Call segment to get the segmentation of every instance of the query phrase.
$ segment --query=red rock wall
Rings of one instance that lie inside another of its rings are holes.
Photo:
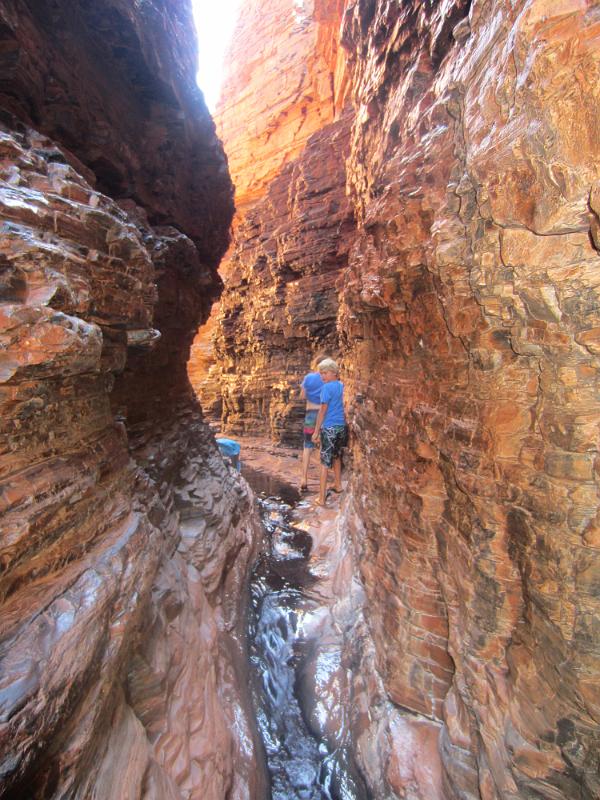
[[[233,250],[227,262],[227,286],[218,308],[215,342],[222,400],[222,421],[230,432],[267,432],[274,440],[298,443],[304,404],[299,398],[298,385],[317,353],[337,353],[337,281],[346,265],[350,238],[354,228],[350,207],[344,192],[344,162],[347,155],[350,117],[346,115],[310,138],[301,156],[285,168],[270,185],[265,198],[253,206],[237,225]]]
[[[282,168],[300,155],[308,138],[331,122],[343,107],[347,88],[344,53],[339,42],[338,31],[343,5],[342,0],[250,0],[240,5],[239,16],[226,60],[227,67],[216,116],[219,134],[224,143],[235,187],[235,199],[239,217],[263,195],[270,182],[278,175]]]
[[[598,108],[594,98],[600,80],[599,15],[591,2],[462,2],[436,4],[354,2],[347,8],[343,36],[352,60],[356,113],[348,175],[360,228],[344,281],[339,322],[345,344],[344,360],[355,440],[352,483],[367,617],[375,641],[377,664],[390,699],[399,707],[432,721],[444,772],[435,797],[598,797],[598,596],[598,442],[597,281],[600,259],[595,246]],[[402,758],[393,745],[386,777],[399,796],[433,797]],[[405,714],[403,726],[416,729],[422,722]]]
[[[216,313],[212,313],[208,320],[199,330],[194,338],[190,351],[190,358],[188,362],[188,374],[190,382],[196,395],[201,399],[203,411],[206,415],[214,420],[221,419],[222,409],[221,382],[219,368],[215,360],[213,338],[216,325]]]
[[[599,24],[597,5],[587,0],[446,0],[435,3],[348,0],[340,36],[349,62],[343,85],[351,85],[354,117],[345,175],[358,231],[345,210],[335,296],[328,294],[328,338],[319,340],[316,269],[305,267],[322,236],[332,254],[338,237],[311,220],[327,220],[329,196],[314,192],[308,217],[292,174],[302,175],[311,152],[326,170],[329,131],[339,130],[340,121],[314,134],[303,148],[275,122],[263,130],[277,142],[278,162],[232,136],[234,176],[250,199],[237,230],[216,338],[226,421],[234,430],[261,429],[280,439],[298,419],[288,380],[320,345],[341,342],[353,437],[353,471],[344,520],[365,591],[364,613],[372,643],[359,626],[346,630],[348,662],[356,664],[353,689],[358,759],[376,797],[445,798],[592,798],[598,796],[598,433],[598,163]],[[248,40],[256,53],[278,49],[277,29],[256,22],[239,34],[233,59],[237,72],[260,85],[259,64],[248,57]],[[280,171],[280,135],[290,141],[290,166]],[[302,302],[292,301],[296,264],[301,264]],[[270,114],[271,104],[256,91],[252,103]],[[333,334],[333,313],[338,299],[337,334]]]
[[[221,301],[214,306],[209,327],[200,330],[193,346],[188,372],[204,408],[220,417],[223,428],[231,433],[266,433],[275,440],[298,443],[303,404],[297,386],[317,353],[337,354],[339,350],[336,330],[337,300],[336,280],[345,267],[353,222],[345,190],[350,114],[345,107],[348,89],[344,55],[338,34],[343,4],[340,0],[256,0],[243,4],[229,52],[227,72],[216,117],[235,185],[236,212],[232,245],[219,270],[226,285]],[[208,378],[201,377],[208,362]]]
[[[38,5],[5,2],[0,12],[3,59],[14,71],[2,73],[0,149],[0,274],[1,538],[0,709],[1,797],[210,798],[263,796],[264,776],[255,762],[241,631],[246,570],[259,537],[250,498],[221,459],[192,394],[184,368],[193,334],[220,285],[213,267],[225,248],[231,213],[231,187],[211,121],[192,90],[191,14],[184,4],[146,3],[140,17],[128,3]],[[147,146],[163,142],[164,183]],[[52,135],[54,142],[31,128],[31,122]],[[186,181],[179,191],[182,164],[187,161]],[[173,26],[187,34],[174,37]]]
[[[72,0],[38,3],[28,0],[6,0],[2,5],[0,35],[0,104],[20,119],[63,145],[94,173],[98,189],[114,198],[131,197],[143,206],[153,224],[175,224],[195,241],[203,261],[215,267],[228,243],[226,219],[233,211],[231,189],[221,148],[214,135],[214,126],[195,82],[196,64],[195,30],[189,3],[178,0],[150,0],[141,4],[126,0],[106,0],[100,3]]]

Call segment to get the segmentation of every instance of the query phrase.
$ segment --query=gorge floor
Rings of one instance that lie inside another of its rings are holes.
[[[247,444],[242,452],[243,474],[255,491],[266,534],[266,546],[252,572],[249,623],[249,649],[253,675],[253,693],[258,727],[264,746],[273,800],[366,800],[368,795],[349,748],[349,733],[343,719],[332,726],[328,710],[339,705],[339,693],[345,682],[341,638],[332,637],[331,608],[334,597],[326,588],[329,569],[325,553],[319,546],[335,529],[340,503],[337,497],[330,500],[331,505],[323,510],[314,506],[315,493],[302,501],[294,484],[296,465],[293,459],[259,443]]]

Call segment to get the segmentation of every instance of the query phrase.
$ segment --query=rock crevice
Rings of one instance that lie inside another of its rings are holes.
[[[174,0],[69,0],[46,3],[7,0],[0,11],[0,369],[2,537],[0,541],[0,797],[259,798],[268,790],[249,710],[242,632],[247,570],[261,539],[248,488],[222,461],[187,378],[188,353],[202,352],[202,362],[188,370],[228,429],[300,444],[302,409],[297,383],[316,354],[340,356],[348,401],[352,466],[337,525],[317,542],[327,597],[322,617],[341,670],[330,672],[328,716],[310,723],[333,741],[338,710],[350,721],[343,743],[374,796],[442,800],[590,799],[600,795],[598,760],[598,536],[599,174],[597,158],[600,19],[586,0],[447,0],[437,3],[373,0],[251,1],[242,10],[218,122],[237,187],[233,242],[221,269],[227,288],[211,317],[215,354],[196,328],[206,322],[222,283],[215,269],[227,247],[233,204],[225,157],[195,84],[190,7]],[[318,664],[307,658],[302,680],[311,681]]]

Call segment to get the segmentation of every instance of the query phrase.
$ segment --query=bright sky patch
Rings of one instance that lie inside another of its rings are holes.
[[[192,0],[194,15],[198,34],[199,50],[199,61],[197,77],[197,81],[204,94],[207,105],[210,110],[214,111],[219,95],[223,75],[224,59],[225,51],[232,35],[236,17],[236,12],[241,0]]]

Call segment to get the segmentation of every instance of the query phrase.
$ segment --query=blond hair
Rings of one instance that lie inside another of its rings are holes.
[[[317,368],[319,373],[327,371],[333,372],[337,375],[339,375],[339,368],[337,364],[332,358],[326,358],[319,363]]]

